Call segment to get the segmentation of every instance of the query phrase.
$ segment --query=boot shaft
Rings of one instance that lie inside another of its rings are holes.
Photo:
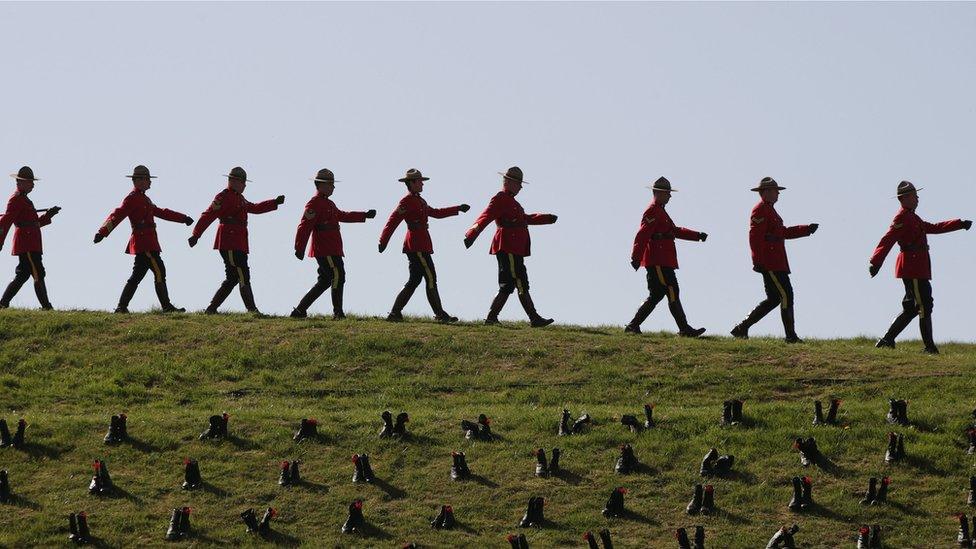
[[[381,418],[383,422],[383,426],[379,433],[379,438],[387,438],[393,436],[393,429],[394,427],[393,422],[392,415],[388,410],[381,413]]]
[[[182,508],[174,508],[172,511],[171,517],[165,536],[166,539],[171,541],[179,539],[181,536],[181,531],[180,527],[182,514]]]
[[[969,524],[968,517],[964,514],[958,515],[959,525],[957,540],[960,544],[965,543],[971,541]]]
[[[677,541],[679,549],[691,549],[691,543],[685,528],[678,528],[675,532],[675,537]]]
[[[87,518],[87,514],[84,512],[76,514],[78,537],[79,542],[84,543],[89,543],[91,535]]]
[[[655,423],[653,417],[653,405],[649,404],[644,405],[645,418],[644,427],[648,429],[655,427]]]
[[[603,515],[607,517],[615,517],[619,516],[623,513],[625,508],[624,500],[625,488],[619,487],[612,491],[605,505]]]
[[[302,481],[300,473],[299,464],[299,460],[292,460],[290,468],[290,479],[292,484],[300,484]]]
[[[277,513],[274,508],[269,507],[266,510],[261,520],[258,525],[258,531],[264,534],[270,532],[270,525],[271,519],[275,517]]]
[[[571,431],[569,423],[570,419],[570,414],[569,410],[565,409],[562,412],[558,430],[558,436],[566,436],[571,434]]]
[[[291,463],[288,461],[282,461],[280,464],[280,470],[278,484],[282,486],[287,486],[292,483],[291,472]]]
[[[599,549],[599,545],[597,544],[596,539],[592,532],[588,531],[584,533],[583,539],[587,541],[588,549]]]
[[[401,412],[396,416],[396,420],[393,428],[393,432],[394,436],[404,437],[408,435],[406,425],[409,421],[409,415],[405,412]]]
[[[454,515],[452,506],[446,505],[447,506],[442,506],[443,512],[442,528],[447,529],[453,529],[456,524],[456,520]]]
[[[375,480],[375,476],[374,472],[371,467],[370,459],[368,454],[361,454],[360,459],[363,468],[363,472],[364,478],[367,483],[371,483]]]
[[[839,407],[842,402],[838,399],[831,399],[828,410],[826,419],[827,423],[831,424],[835,424],[837,421],[837,415]]]
[[[258,523],[254,509],[250,508],[239,514],[242,520],[246,526],[249,533],[255,533],[258,529]]]
[[[890,477],[885,476],[880,480],[877,492],[872,502],[872,505],[886,503],[887,501],[888,488],[891,481]]]
[[[813,425],[821,425],[825,424],[822,405],[821,401],[815,399],[814,404],[814,414]]]
[[[715,511],[714,492],[714,486],[710,484],[704,486],[702,503],[701,508],[701,512],[704,514],[709,514]]]
[[[361,456],[358,454],[354,454],[352,457],[352,462],[354,466],[354,472],[352,478],[352,482],[356,483],[365,482],[365,474]]]
[[[813,504],[812,493],[812,478],[808,477],[804,477],[801,479],[802,485],[802,507],[805,508],[811,507]]]
[[[739,423],[743,422],[743,407],[744,401],[737,399],[732,399],[732,419],[734,423]]]
[[[560,461],[561,452],[559,448],[553,448],[550,461],[549,467],[550,473],[554,474],[558,472],[560,468]]]
[[[864,498],[861,502],[862,505],[867,505],[871,504],[874,500],[877,494],[877,478],[873,477],[869,477],[869,483],[868,490]]]
[[[799,510],[802,506],[803,499],[802,490],[802,483],[800,478],[796,476],[792,478],[792,483],[793,493],[788,505],[789,509],[794,511]]]
[[[25,445],[25,437],[26,421],[23,419],[19,419],[15,433],[12,439],[11,445],[15,448],[22,449]]]
[[[869,527],[865,526],[861,526],[858,531],[857,544],[857,549],[870,549],[870,531]]]
[[[0,447],[6,447],[11,445],[13,441],[8,425],[5,419],[0,418]]]
[[[690,515],[696,514],[700,512],[703,500],[703,486],[700,484],[695,485],[692,499],[686,507],[686,512]]]
[[[536,463],[535,474],[540,477],[545,477],[549,475],[549,469],[547,460],[545,452],[543,448],[538,448],[535,452],[536,459]]]
[[[190,520],[191,508],[187,507],[182,507],[179,526],[180,532],[184,537],[190,534]]]
[[[611,536],[609,530],[604,529],[599,532],[599,534],[602,542],[605,549],[613,549],[613,546]]]
[[[704,549],[705,535],[704,527],[699,525],[695,527],[694,542],[693,549]]]
[[[722,422],[720,422],[724,425],[729,425],[733,424],[732,400],[727,400],[723,402]]]
[[[717,449],[711,448],[702,459],[700,470],[700,474],[703,476],[709,476],[713,474],[715,462],[719,456]]]
[[[8,503],[11,499],[11,491],[9,482],[8,473],[6,470],[0,470],[0,503]]]

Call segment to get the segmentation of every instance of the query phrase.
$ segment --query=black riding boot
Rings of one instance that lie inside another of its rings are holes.
[[[35,280],[34,285],[35,293],[38,299],[40,305],[43,310],[49,310],[53,309],[48,297],[45,280],[41,279]]]
[[[734,337],[748,339],[748,331],[753,325],[757,323],[779,305],[777,303],[764,300],[757,305],[751,313],[744,320],[734,327],[731,333]]]
[[[426,295],[437,320],[446,323],[452,323],[457,321],[458,319],[449,314],[443,309],[437,286],[432,287],[428,286],[426,289]]]
[[[687,337],[699,337],[705,332],[705,328],[693,328],[689,325],[680,300],[676,300],[669,302],[669,309],[676,323],[679,330],[679,335]]]
[[[625,328],[625,332],[640,334],[641,333],[640,326],[648,317],[653,311],[659,301],[649,296],[640,306],[632,319]]]
[[[345,317],[343,306],[343,293],[344,285],[335,285],[331,290],[331,296],[333,307],[333,318],[337,320],[346,318]]]
[[[797,335],[795,329],[795,319],[793,306],[781,309],[781,315],[785,333],[785,341],[788,343],[802,343],[802,340]]]
[[[124,286],[121,294],[115,312],[120,313],[127,313],[129,303],[133,297],[138,287],[139,281],[128,280]]]
[[[489,311],[484,324],[497,324],[499,321],[498,316],[505,305],[508,299],[511,294],[500,290],[491,303]]]
[[[410,300],[417,286],[405,285],[398,294],[396,298],[389,314],[386,320],[395,322],[403,320],[402,314],[402,310]]]
[[[293,311],[291,316],[296,317],[303,317],[307,316],[307,310],[324,292],[328,285],[321,283],[315,283],[303,297]]]
[[[894,320],[885,335],[877,342],[876,347],[887,347],[894,348],[896,339],[912,320],[917,316],[917,312],[906,310],[899,314]]]
[[[0,308],[8,308],[11,300],[19,291],[29,276],[16,275],[14,279],[9,284],[0,299]]]
[[[226,299],[238,282],[225,280],[218,288],[205,312],[208,314],[216,314],[218,309]]]
[[[172,304],[169,297],[167,284],[164,280],[159,282],[155,282],[155,290],[163,312],[185,312],[185,309],[176,307]]]
[[[919,319],[919,325],[922,339],[925,346],[924,351],[925,353],[934,354],[938,354],[939,351],[933,340],[933,333],[931,315],[927,314]]]
[[[553,319],[544,318],[537,312],[532,299],[527,290],[526,291],[519,293],[519,299],[530,321],[532,327],[542,327],[554,323]]]
[[[249,282],[246,283],[242,282],[239,287],[241,297],[247,311],[253,313],[260,313],[255,303],[252,288]]]

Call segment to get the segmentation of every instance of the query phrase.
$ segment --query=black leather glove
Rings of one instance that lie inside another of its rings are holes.
[[[876,276],[879,272],[881,267],[880,265],[870,265],[869,268],[869,273],[872,278]]]
[[[301,250],[295,250],[295,257],[299,260],[303,260],[304,258],[304,252]]]
[[[105,238],[99,233],[97,233],[94,237],[94,243],[96,244],[103,240]]]
[[[703,232],[700,232],[699,235],[699,240],[703,242],[704,242],[707,240],[708,234]]]
[[[374,209],[369,209],[365,214],[365,218],[370,219],[375,218],[376,214],[376,210]]]
[[[557,221],[558,217],[557,215],[551,214],[550,213],[551,218],[551,222],[554,223]]]
[[[465,248],[470,248],[473,244],[475,239],[467,237],[464,240],[464,244]]]
[[[640,261],[636,260],[632,260],[630,263],[632,267],[635,271],[639,270],[640,266]]]
[[[49,208],[47,216],[52,217],[56,215],[61,211],[61,207],[57,206],[56,206]]]
[[[970,220],[964,220],[962,223],[964,229],[968,231],[971,227],[972,225],[972,221]]]
[[[192,217],[187,216],[184,222],[185,225],[190,226],[192,225],[194,221]]]
[[[763,273],[763,271],[759,265],[758,264],[754,264],[752,270],[757,273]]]
[[[280,195],[275,198],[275,202],[279,205],[283,204],[285,201],[285,197],[284,195]]]
[[[460,204],[457,209],[461,212],[467,212],[470,210],[470,206],[467,204]]]
[[[188,243],[191,248],[195,246],[196,245],[198,241],[198,237],[192,236],[188,238]]]
[[[379,243],[378,245],[378,249],[379,253],[383,253],[385,250],[387,246],[385,243]]]
[[[818,229],[819,228],[819,224],[817,223],[809,224],[810,234],[814,234]]]

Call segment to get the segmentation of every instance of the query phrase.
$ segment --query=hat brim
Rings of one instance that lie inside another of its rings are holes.
[[[786,187],[783,187],[778,185],[774,187],[770,186],[764,187],[756,187],[751,189],[751,191],[758,192],[769,189],[784,190],[786,190]]]
[[[38,178],[26,178],[22,177],[17,174],[10,174],[10,176],[16,180],[35,181],[39,181],[42,179]]]
[[[678,192],[678,190],[676,189],[669,189],[659,188],[652,186],[645,187],[653,191],[672,192]]]
[[[897,194],[892,198],[899,198],[906,195],[914,193],[918,194],[917,193],[917,192],[924,189],[925,188],[917,188],[910,191],[903,193]]]
[[[340,181],[342,180],[328,179],[310,178],[312,179],[309,179],[315,182],[332,183],[342,182]]]
[[[159,177],[158,176],[148,175],[140,175],[130,174],[132,175],[128,175],[124,176],[124,177],[132,179],[141,178],[155,179]]]
[[[426,181],[430,179],[429,177],[421,177],[419,178],[401,178],[397,180],[401,182],[422,181]]]
[[[510,176],[506,173],[502,172],[495,172],[502,176],[506,179],[519,182],[519,183],[524,184],[528,184],[528,182],[524,180],[517,179]]]
[[[230,174],[224,174],[224,177],[237,179],[241,179],[237,176],[229,175]],[[252,180],[248,179],[245,178],[244,181],[247,182],[252,182]]]

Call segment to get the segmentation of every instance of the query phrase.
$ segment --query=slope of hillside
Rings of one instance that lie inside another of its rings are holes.
[[[609,528],[618,547],[672,547],[675,527],[705,524],[709,547],[758,547],[781,525],[799,523],[798,544],[809,547],[853,546],[858,524],[878,523],[890,547],[948,546],[955,538],[955,513],[964,512],[973,457],[966,455],[965,429],[971,419],[976,347],[944,344],[942,356],[922,356],[917,341],[879,352],[868,340],[814,341],[790,347],[776,340],[682,339],[660,333],[628,338],[616,328],[441,325],[419,320],[396,325],[373,319],[262,319],[239,315],[112,315],[99,313],[2,311],[0,315],[0,416],[13,426],[21,416],[28,421],[26,450],[0,449],[0,468],[8,469],[16,501],[0,507],[0,546],[23,547],[65,542],[68,511],[87,510],[93,534],[107,546],[162,545],[171,507],[191,506],[192,542],[202,545],[259,542],[246,534],[237,514],[247,507],[277,507],[273,541],[283,544],[398,547],[409,540],[425,546],[506,547],[505,534],[524,531],[531,547],[583,545],[582,532]],[[714,479],[717,514],[690,517],[685,513],[704,453],[711,447],[736,456],[733,476]],[[412,441],[379,440],[382,410],[408,411]],[[798,514],[787,510],[793,475],[812,476],[815,509]],[[565,475],[549,479],[535,478],[533,449],[560,447]],[[500,440],[490,443],[465,441],[458,420],[487,413]],[[795,436],[815,436],[831,466],[803,468],[791,444]],[[87,493],[93,459],[105,460],[119,489],[114,496],[98,498]],[[348,503],[362,497],[366,519],[374,526],[368,537],[339,534]],[[842,398],[839,427],[811,427],[813,399]],[[621,413],[641,415],[643,403],[654,403],[658,428],[635,435],[618,424]],[[892,477],[888,506],[860,506],[869,476]],[[133,442],[112,447],[101,443],[110,415],[125,412]],[[546,497],[547,528],[518,529],[529,496]],[[594,419],[584,434],[558,438],[556,430],[562,408]],[[646,470],[625,477],[612,471],[620,444],[631,443]],[[353,485],[351,454],[368,452],[379,481],[370,485]],[[230,440],[198,441],[210,414],[230,413]],[[198,492],[181,491],[183,458],[198,458],[207,488]],[[889,397],[907,398],[913,427],[892,427],[884,421]],[[287,489],[277,486],[279,461],[301,459],[305,484]],[[744,398],[745,423],[732,428],[718,425],[724,399]],[[628,518],[606,519],[600,514],[611,490],[625,486]],[[907,461],[885,466],[886,433],[905,433]],[[322,441],[295,443],[291,437],[301,417],[318,418]],[[452,531],[434,531],[429,524],[440,504],[453,505],[460,526]],[[451,450],[465,451],[474,480],[450,481]]]

